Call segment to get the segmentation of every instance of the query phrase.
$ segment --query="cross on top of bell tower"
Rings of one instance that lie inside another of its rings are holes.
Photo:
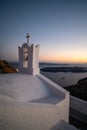
[[[28,32],[26,37],[27,39],[27,44],[30,44],[29,41],[30,36]]]

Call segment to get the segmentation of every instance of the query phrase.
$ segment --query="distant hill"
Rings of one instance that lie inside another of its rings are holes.
[[[11,65],[10,66],[8,62],[4,60],[0,60],[0,70],[2,74],[5,73],[16,73],[17,72],[15,68],[14,69]]]
[[[68,86],[70,87],[65,87],[65,89],[67,89],[70,93],[71,95],[84,100],[87,101],[87,78],[85,78],[80,80],[79,80],[76,85]]]
[[[53,73],[58,72],[75,72],[76,73],[87,72],[87,67],[45,67],[41,69],[41,71],[48,72],[55,72]]]

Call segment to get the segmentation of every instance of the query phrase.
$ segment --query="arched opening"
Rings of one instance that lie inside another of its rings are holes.
[[[28,68],[28,47],[23,47],[23,66],[24,68]]]

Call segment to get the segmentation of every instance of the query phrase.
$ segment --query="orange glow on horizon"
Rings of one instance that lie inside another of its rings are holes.
[[[51,62],[55,62],[68,63],[87,63],[87,57],[85,56],[81,56],[75,55],[77,56],[71,56],[70,55],[68,56],[63,57],[65,56],[59,56],[49,55],[47,56],[40,56],[40,61]]]

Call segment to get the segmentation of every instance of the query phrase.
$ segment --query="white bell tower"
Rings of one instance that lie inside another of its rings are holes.
[[[28,73],[34,76],[35,75],[39,74],[39,45],[34,46],[36,45],[32,44],[31,45],[29,41],[30,35],[28,33],[27,34],[26,39],[27,37],[27,43],[25,43],[21,46],[23,47],[18,47],[19,57],[19,72]]]

